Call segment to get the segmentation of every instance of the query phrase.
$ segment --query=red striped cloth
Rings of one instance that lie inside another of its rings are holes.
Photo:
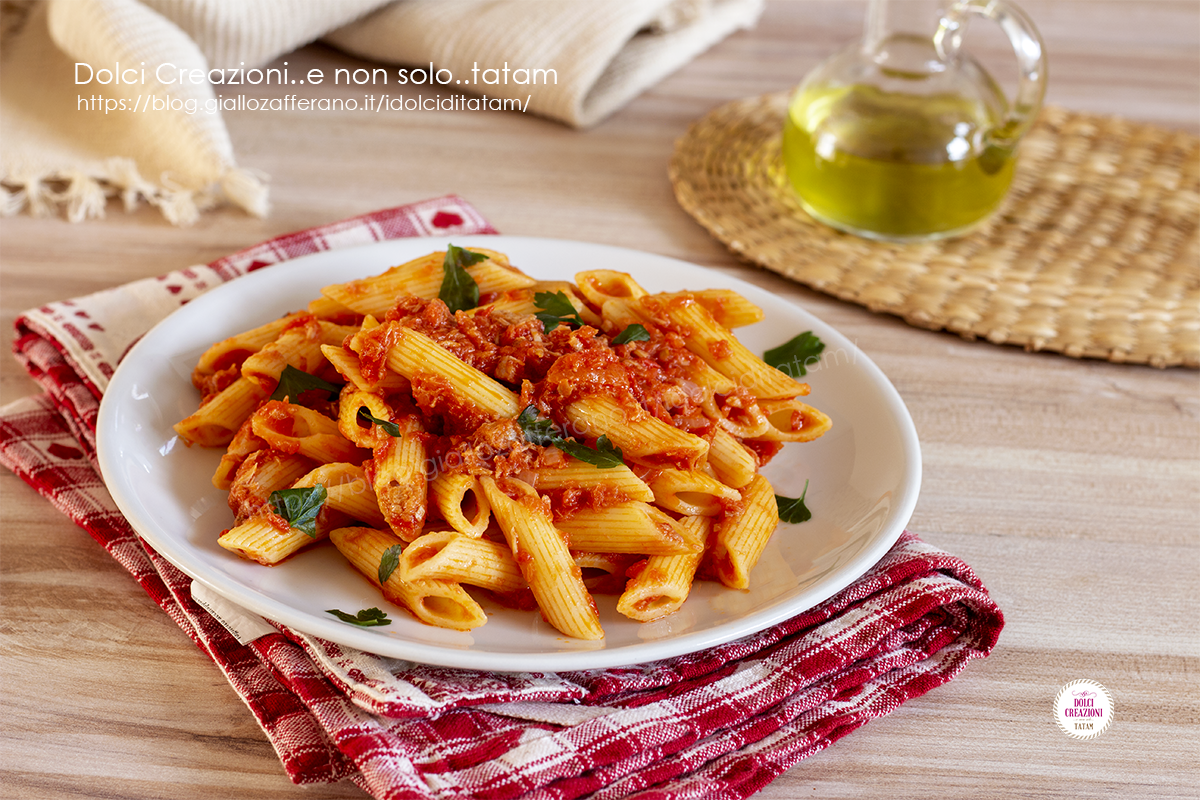
[[[243,645],[191,597],[191,580],[145,545],[115,508],[94,466],[95,421],[100,398],[115,364],[137,337],[170,311],[205,289],[259,267],[320,250],[405,236],[495,232],[467,202],[451,195],[285,236],[206,265],[28,312],[18,320],[15,353],[46,392],[0,409],[0,460],[99,542],[219,667],[262,726],[291,780],[301,784],[351,779],[375,798],[681,798],[745,798],[793,765],[856,729],[954,677],[972,659],[989,654],[1003,625],[1002,614],[967,564],[906,532],[888,554],[862,578],[823,604],[773,628],[704,652],[634,667],[567,673],[486,673],[426,666],[377,657],[283,628]]]

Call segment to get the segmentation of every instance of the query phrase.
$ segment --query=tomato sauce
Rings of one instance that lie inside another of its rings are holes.
[[[556,435],[571,437],[565,409],[579,398],[598,395],[615,400],[633,419],[645,414],[709,441],[724,417],[739,421],[756,400],[745,387],[722,385],[716,395],[709,366],[685,345],[692,331],[673,322],[668,313],[673,307],[697,302],[690,294],[642,302],[648,339],[612,346],[608,334],[589,326],[574,329],[562,323],[547,333],[540,318],[487,307],[451,313],[443,301],[404,296],[385,316],[378,327],[358,334],[354,342],[363,376],[369,383],[379,382],[387,372],[387,356],[404,329],[416,330],[467,364],[520,394],[519,407],[536,406],[539,419],[552,421]],[[411,382],[411,396],[427,436],[427,477],[450,471],[536,481],[537,470],[564,466],[568,460],[556,447],[531,444],[515,420],[493,420],[453,390],[452,383],[435,373],[416,373]],[[584,509],[601,509],[629,499],[619,490],[608,486],[578,485],[541,491],[553,519],[560,520]],[[744,443],[761,467],[779,451],[780,443],[752,441]],[[727,358],[730,346],[722,341],[713,347],[713,358]],[[594,447],[594,434],[584,433],[572,438]],[[686,455],[665,453],[663,467]]]

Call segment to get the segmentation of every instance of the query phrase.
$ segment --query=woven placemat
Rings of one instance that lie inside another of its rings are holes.
[[[781,134],[789,94],[781,93],[727,103],[695,123],[677,143],[669,171],[678,202],[709,232],[742,258],[835,297],[899,316],[915,326],[1083,358],[1159,366],[1200,367],[1200,137],[1109,117],[1045,108],[1021,146],[1014,186],[1004,206],[990,221],[963,238],[916,244],[881,243],[838,232],[811,219],[801,208],[788,183],[781,159]]]

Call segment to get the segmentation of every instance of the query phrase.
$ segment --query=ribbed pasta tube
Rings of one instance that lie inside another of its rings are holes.
[[[207,447],[223,446],[230,443],[243,423],[268,396],[269,392],[243,376],[205,402],[197,411],[174,425],[174,430],[183,438],[189,442]]]
[[[639,299],[639,308],[650,314],[665,314],[682,333],[687,347],[716,370],[749,390],[760,399],[792,398],[805,392],[805,387],[784,373],[768,365],[742,344],[725,328],[717,323],[709,310],[686,294],[666,301],[651,297]]]
[[[277,490],[288,488],[312,469],[315,462],[299,455],[266,449],[252,453],[244,459],[237,469],[231,481],[229,497],[229,505],[239,523],[249,518],[260,514],[271,493]]]
[[[357,389],[367,392],[380,392],[407,391],[410,386],[409,381],[398,373],[386,371],[379,382],[371,384],[362,373],[359,355],[340,346],[323,344],[320,349],[322,354],[345,379]]]
[[[487,528],[491,514],[490,506],[477,478],[464,473],[452,473],[442,471],[429,482],[429,492],[433,506],[447,524],[460,533],[475,537],[481,536]]]
[[[563,633],[581,639],[596,640],[604,637],[595,604],[582,581],[580,570],[572,558],[562,537],[552,524],[549,515],[535,491],[523,482],[510,480],[508,484],[520,499],[515,500],[509,497],[489,475],[480,479],[497,520],[544,616],[550,624]]]
[[[325,367],[326,360],[321,350],[322,345],[340,344],[345,337],[357,331],[357,327],[339,326],[310,317],[302,324],[297,323],[282,332],[276,340],[266,345],[243,362],[241,369],[242,376],[251,380],[268,392],[274,391],[284,370],[288,366],[315,375]]]
[[[330,298],[322,296],[309,302],[306,311],[319,319],[328,320],[335,318],[343,318],[357,314],[354,310]]]
[[[274,449],[300,454],[319,462],[348,462],[359,463],[366,457],[366,453],[341,434],[337,422],[304,406],[278,401],[268,401],[258,408],[251,418],[252,431]]]
[[[319,484],[325,487],[327,492],[326,504],[331,508],[341,512],[349,518],[363,522],[375,527],[384,527],[388,524],[379,508],[378,501],[362,466],[346,463],[331,463],[318,466],[295,482],[292,488],[309,488]]]
[[[735,489],[740,489],[747,485],[757,472],[757,463],[754,457],[736,438],[723,428],[717,427],[710,442],[707,464],[720,482]]]
[[[287,327],[303,316],[301,313],[293,313],[223,340],[213,345],[201,355],[193,373],[193,382],[199,389],[199,379],[231,366],[243,363],[245,359],[269,343],[274,342]]]
[[[373,418],[391,421],[392,411],[380,394],[359,389],[353,383],[349,383],[340,391],[337,426],[340,433],[347,439],[359,447],[371,449],[382,446],[388,439],[388,433],[384,428],[360,417],[360,411],[365,408]]]
[[[332,531],[329,537],[335,546],[357,570],[381,590],[386,600],[407,609],[421,621],[434,626],[459,630],[470,630],[486,623],[486,615],[476,601],[456,582],[430,580],[406,581],[402,577],[398,568],[381,584],[379,580],[379,569],[384,553],[393,546],[404,544],[390,532],[364,527],[344,527]]]
[[[211,481],[215,487],[222,490],[228,490],[232,484],[233,478],[238,468],[249,454],[268,448],[266,441],[254,434],[251,421],[249,417],[240,427],[222,456],[220,463]]]
[[[611,398],[598,395],[589,395],[574,401],[566,407],[565,415],[574,428],[596,438],[603,434],[622,450],[625,459],[641,464],[654,467],[668,466],[682,468],[691,468],[703,463],[709,444],[702,438],[678,429],[639,409],[628,409]]]
[[[516,561],[507,545],[486,539],[464,535],[454,531],[437,531],[424,534],[406,546],[401,555],[398,568],[401,572],[401,578],[408,581],[441,580],[463,583],[503,594],[518,592],[528,586]]]
[[[396,304],[398,299],[405,296],[414,296],[429,299],[438,297],[443,282],[445,253],[440,252],[427,255],[393,268],[380,275],[329,286],[322,289],[323,295],[359,313],[381,317]],[[533,285],[534,279],[512,268],[503,254],[482,248],[473,248],[469,251],[486,255],[488,259],[465,268],[478,285],[480,293],[503,292]]]
[[[634,501],[598,509],[582,509],[556,522],[556,528],[568,536],[570,550],[589,552],[653,554],[674,554],[687,552],[692,549],[690,541],[683,535],[674,519],[649,504]]]
[[[490,420],[516,417],[520,410],[517,404],[518,397],[510,390],[487,375],[464,362],[420,332],[389,322],[389,341],[391,345],[387,355],[387,367],[408,379],[433,377],[442,380],[457,403],[465,403]],[[352,349],[362,347],[362,333],[350,340]]]
[[[626,572],[643,558],[639,554],[584,552],[573,551],[572,554],[576,563],[582,571],[584,584],[593,595],[600,593],[607,594],[619,594],[624,591],[627,579]]]
[[[419,535],[427,515],[428,482],[425,472],[425,444],[418,434],[423,430],[420,421],[412,414],[393,420],[400,430],[400,437],[389,437],[385,443],[373,451],[371,472],[373,486],[380,508],[390,528],[403,540],[410,541]]]
[[[711,530],[711,519],[706,517],[688,517],[679,522],[685,533],[697,546],[694,552],[678,555],[659,555],[648,558],[645,564],[628,582],[617,603],[617,611],[625,616],[638,621],[648,621],[660,618],[677,611],[688,597],[697,568],[703,556],[705,543]]]
[[[721,582],[730,588],[745,589],[749,587],[749,576],[779,521],[778,509],[773,489],[766,479],[758,474],[742,492],[743,505],[737,512],[726,517],[719,524],[712,556],[716,573]]]
[[[635,299],[645,296],[646,292],[629,274],[611,270],[591,270],[578,273],[574,276],[580,292],[589,303],[601,309],[609,299]]]
[[[683,292],[658,293],[652,296],[665,300],[688,296],[707,309],[719,325],[730,329],[749,325],[762,321],[764,317],[763,310],[735,291],[727,289],[702,289]]]
[[[646,502],[653,500],[653,494],[649,487],[627,466],[623,464],[615,467],[601,468],[573,458],[567,457],[563,466],[554,468],[540,468],[535,470],[535,487],[540,491],[547,490],[604,487],[629,500],[636,500]]]
[[[760,401],[760,405],[769,424],[767,430],[755,438],[771,441],[811,441],[821,436],[831,428],[832,422],[829,417],[822,412],[796,399],[782,400]]]
[[[585,324],[600,328],[600,317],[586,305],[580,297],[576,286],[566,281],[538,281],[532,285],[499,293],[489,302],[481,304],[480,308],[488,308],[505,311],[510,313],[532,315],[542,310],[537,301],[537,294],[542,293],[554,294],[560,292],[565,295]]]
[[[268,566],[274,566],[304,548],[327,537],[330,530],[347,523],[351,518],[327,507],[317,517],[315,534],[311,536],[300,530],[276,524],[279,518],[265,516],[253,517],[233,527],[218,538],[218,544],[222,547],[236,553],[243,558]]]
[[[648,482],[654,494],[656,504],[665,509],[688,516],[713,516],[721,514],[727,505],[737,502],[740,498],[738,491],[724,484],[715,478],[703,472],[694,470],[687,471],[664,469],[649,476]]]

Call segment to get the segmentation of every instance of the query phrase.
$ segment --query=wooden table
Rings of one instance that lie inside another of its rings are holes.
[[[863,5],[849,2],[772,3],[758,28],[729,38],[598,126],[582,132],[520,114],[392,114],[364,118],[334,113],[227,114],[239,161],[272,175],[273,212],[261,221],[229,209],[207,214],[192,229],[169,228],[153,209],[126,214],[113,202],[107,220],[77,225],[25,216],[3,220],[3,328],[23,309],[209,260],[281,233],[451,191],[470,199],[502,232],[609,243],[678,257],[749,280],[812,311],[854,340],[886,373],[909,405],[923,445],[925,482],[910,528],[972,564],[1007,615],[1007,626],[992,657],[971,664],[961,676],[787,772],[761,793],[762,798],[1035,797],[1196,797],[1199,708],[1196,593],[1200,521],[1200,386],[1195,372],[1083,362],[919,330],[741,265],[676,206],[665,173],[673,142],[692,120],[726,100],[786,88],[859,30]],[[11,474],[3,472],[3,684],[0,767],[6,797],[218,798],[363,797],[352,784],[306,789],[290,785],[263,734],[217,670],[105,552]],[[1200,131],[1200,6],[1195,2],[1025,2],[1046,38],[1052,63],[1049,102]],[[1074,741],[1055,728],[1050,707],[1059,687],[1076,678],[1097,679],[1113,693],[1117,710],[1112,728],[1093,741]],[[0,401],[9,402],[36,390],[7,357],[0,373]],[[355,62],[316,45],[288,60],[327,66]],[[979,33],[990,57],[1003,58],[1002,44]]]

